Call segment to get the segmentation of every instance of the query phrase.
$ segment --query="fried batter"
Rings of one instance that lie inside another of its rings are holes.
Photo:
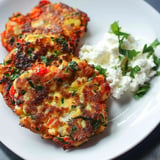
[[[89,20],[87,14],[75,8],[69,7],[68,5],[61,3],[52,3],[48,1],[44,1],[42,0],[38,5],[31,10],[28,14],[24,15],[18,12],[18,13],[13,14],[13,16],[9,18],[9,20],[6,24],[6,26],[5,31],[1,33],[2,39],[2,43],[5,48],[9,51],[11,51],[16,46],[17,40],[21,39],[23,34],[31,33],[34,34],[45,34],[47,35],[60,34],[66,37],[67,37],[67,41],[71,42],[72,46],[75,50],[77,46],[80,39],[84,34],[86,30],[87,24]]]
[[[16,45],[16,48],[11,51],[7,56],[4,61],[4,65],[0,65],[0,91],[4,97],[5,100],[9,107],[13,109],[14,103],[14,102],[9,96],[8,92],[14,80],[21,74],[25,71],[29,69],[34,65],[41,63],[45,64],[46,66],[51,65],[59,66],[62,62],[62,60],[69,61],[71,61],[73,54],[73,49],[68,42],[64,37],[58,34],[55,34],[51,37],[46,35],[38,34],[36,35],[28,34],[23,36],[23,41],[19,41]]]
[[[22,126],[28,128],[34,132],[41,134],[43,138],[47,139],[51,139],[59,144],[64,148],[76,147],[83,143],[88,141],[90,137],[103,131],[106,127],[108,118],[106,111],[106,106],[105,102],[108,97],[110,93],[110,88],[104,76],[98,74],[92,66],[88,65],[86,61],[74,58],[69,62],[63,61],[61,66],[57,67],[52,65],[46,67],[44,64],[40,64],[25,72],[18,78],[14,82],[9,92],[11,97],[14,99],[16,105],[14,110],[16,114],[20,116],[20,122]]]

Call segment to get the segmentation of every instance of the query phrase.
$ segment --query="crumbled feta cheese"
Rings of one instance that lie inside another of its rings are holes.
[[[107,76],[106,78],[111,88],[111,92],[112,96],[118,99],[124,94],[130,92],[135,92],[138,88],[138,87],[151,79],[156,73],[157,72],[152,69],[155,65],[152,54],[148,59],[147,54],[142,54],[143,47],[140,42],[134,39],[135,38],[131,36],[130,35],[126,41],[125,39],[123,45],[126,49],[130,50],[135,49],[133,50],[141,51],[138,55],[128,62],[128,66],[133,68],[136,66],[140,67],[140,71],[138,71],[135,75],[134,73],[134,77],[130,76],[131,72],[129,70],[124,76],[122,73],[122,67],[121,67],[124,56],[119,53],[119,43],[117,38],[114,34],[108,33],[106,33],[104,37],[98,44],[94,45],[85,45],[81,48],[79,56],[81,59],[85,59],[91,64],[100,65],[107,70]],[[121,55],[122,59],[119,59]]]

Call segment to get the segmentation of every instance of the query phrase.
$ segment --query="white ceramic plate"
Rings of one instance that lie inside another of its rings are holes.
[[[102,134],[94,137],[86,144],[79,148],[69,151],[65,151],[61,148],[50,141],[43,140],[37,135],[24,128],[20,127],[18,124],[19,119],[11,111],[5,104],[2,98],[0,96],[0,140],[15,153],[28,160],[69,160],[86,160],[90,159],[95,160],[99,159],[104,160],[115,158],[133,147],[146,137],[157,125],[160,121],[160,104],[159,100],[160,94],[160,78],[156,77],[152,82],[152,88],[148,94],[143,98],[137,101],[125,97],[120,101],[116,101],[112,99],[109,100],[108,105],[110,109],[110,121],[108,129]],[[160,17],[157,12],[142,0],[68,0],[63,0],[60,2],[64,2],[67,4],[87,12],[91,20],[88,27],[88,32],[84,40],[85,43],[97,43],[108,29],[110,24],[115,20],[119,20],[120,24],[124,30],[129,32],[148,41],[153,41],[156,37],[160,39]],[[24,13],[30,10],[33,6],[37,4],[39,0],[0,0],[0,31],[4,31],[4,26],[9,16],[16,11],[20,11]],[[0,59],[2,60],[6,53],[5,48],[4,50],[0,43]]]

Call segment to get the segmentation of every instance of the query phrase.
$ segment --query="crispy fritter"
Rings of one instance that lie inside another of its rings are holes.
[[[42,0],[38,5],[31,10],[28,14],[24,15],[18,12],[18,13],[13,14],[13,16],[9,18],[9,20],[6,24],[6,28],[4,32],[1,34],[2,38],[2,43],[5,48],[9,51],[11,51],[16,45],[17,39],[21,39],[21,35],[28,33],[37,34],[45,34],[50,35],[57,34],[57,33],[67,37],[67,41],[71,42],[75,50],[76,48],[79,40],[84,34],[85,33],[87,24],[89,20],[87,14],[75,8],[70,7],[65,4],[61,3],[55,3],[53,4],[48,1],[44,1]]]
[[[107,83],[105,77],[96,72],[93,66],[88,65],[86,61],[74,58],[69,62],[63,61],[61,66],[57,67],[53,65],[47,67],[43,64],[35,65],[32,69],[25,72],[18,78],[15,80],[9,92],[11,97],[14,99],[16,106],[14,110],[16,114],[20,116],[20,124],[25,127],[28,128],[34,132],[41,134],[43,138],[47,139],[51,139],[62,146],[64,148],[76,147],[85,142],[92,136],[101,132],[104,130],[107,124],[107,119],[106,106],[105,102],[108,97],[110,92],[110,88]]]
[[[4,65],[0,65],[0,91],[4,97],[5,100],[9,107],[13,109],[14,107],[14,101],[10,98],[8,93],[11,86],[14,80],[21,74],[25,71],[29,69],[34,65],[36,65],[40,63],[44,63],[46,66],[51,65],[59,66],[62,62],[62,60],[69,61],[71,61],[73,54],[73,49],[70,45],[68,41],[66,41],[65,37],[61,36],[62,35],[56,34],[52,35],[51,37],[46,35],[38,34],[37,35],[27,34],[28,35],[23,35],[23,42],[22,40],[20,41],[16,44],[16,48],[11,51],[7,56],[4,61]]]

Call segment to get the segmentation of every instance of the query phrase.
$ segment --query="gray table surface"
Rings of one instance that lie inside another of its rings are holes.
[[[124,154],[119,157],[118,157],[114,160],[160,160],[160,124],[159,124],[154,131],[139,144],[131,150]],[[0,142],[0,160],[23,160],[23,159],[19,157],[11,151]],[[160,0],[146,0],[146,2],[147,2],[153,6],[156,10],[160,12]]]

